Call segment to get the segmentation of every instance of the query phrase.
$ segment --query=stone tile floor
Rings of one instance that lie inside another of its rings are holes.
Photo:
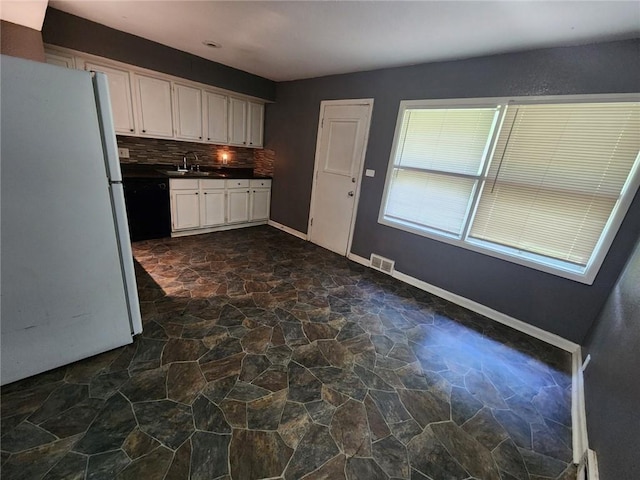
[[[251,479],[318,480],[432,479],[529,480],[576,478],[571,461],[570,356],[564,352],[306,242],[266,226],[191,237],[134,243],[145,333],[132,344],[2,388],[1,429],[2,479]]]

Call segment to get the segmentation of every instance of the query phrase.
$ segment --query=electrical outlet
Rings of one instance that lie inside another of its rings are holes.
[[[129,158],[129,149],[127,148],[118,148],[118,154],[119,158]]]
[[[374,177],[375,175],[375,170],[371,169],[366,169],[365,174],[368,177]]]

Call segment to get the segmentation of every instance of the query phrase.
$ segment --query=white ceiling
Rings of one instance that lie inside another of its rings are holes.
[[[289,80],[360,71],[555,46],[573,45],[636,37],[640,36],[640,2],[636,1],[381,1],[377,2],[315,1],[92,1],[82,0],[68,1],[50,0],[49,6],[211,60],[277,81]],[[202,44],[206,39],[221,43],[222,49],[213,49]]]
[[[23,0],[19,1],[13,0],[0,0],[0,19],[12,23],[25,26],[32,29],[40,31],[42,27],[47,7],[47,0]]]

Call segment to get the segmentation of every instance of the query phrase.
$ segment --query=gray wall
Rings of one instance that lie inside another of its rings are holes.
[[[2,20],[0,23],[0,53],[11,56],[23,58],[36,61],[45,62],[44,50],[41,32],[27,27]]]
[[[415,99],[640,92],[640,39],[586,46],[551,49],[326,77],[277,84],[276,103],[266,108],[266,147],[276,152],[271,211],[272,220],[306,233],[307,227],[320,100],[359,98],[375,98],[365,168],[377,170],[375,178],[363,178],[352,252],[366,258],[375,252],[394,259],[398,270],[576,342],[581,342],[604,302],[640,233],[640,194],[636,198],[594,284],[588,286],[378,224],[377,219],[400,100]]]
[[[640,241],[623,273],[614,288],[587,339],[584,354],[592,354],[592,360],[585,372],[585,388],[588,430],[590,447],[597,452],[601,479],[612,480],[637,478],[640,471],[640,457],[637,452],[640,444]]]
[[[49,7],[46,14],[42,34],[45,43],[61,46],[131,64],[237,92],[273,101],[275,95],[275,82],[264,78],[214,62],[120,31],[105,26]]]

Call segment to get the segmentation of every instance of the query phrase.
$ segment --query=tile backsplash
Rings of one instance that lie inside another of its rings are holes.
[[[273,177],[275,158],[275,151],[268,149],[254,149],[254,173],[258,175],[262,175],[269,176]]]
[[[227,166],[253,168],[256,172],[265,175],[273,175],[273,162],[275,155],[274,151],[238,147],[159,139],[123,136],[117,136],[118,148],[128,148],[130,158],[119,159],[123,163],[156,164],[164,164],[177,165],[181,163],[185,152],[194,151],[198,156],[198,164],[205,166],[215,166],[223,164],[223,154],[227,153]],[[188,159],[189,164],[194,164],[195,160],[191,154]]]

